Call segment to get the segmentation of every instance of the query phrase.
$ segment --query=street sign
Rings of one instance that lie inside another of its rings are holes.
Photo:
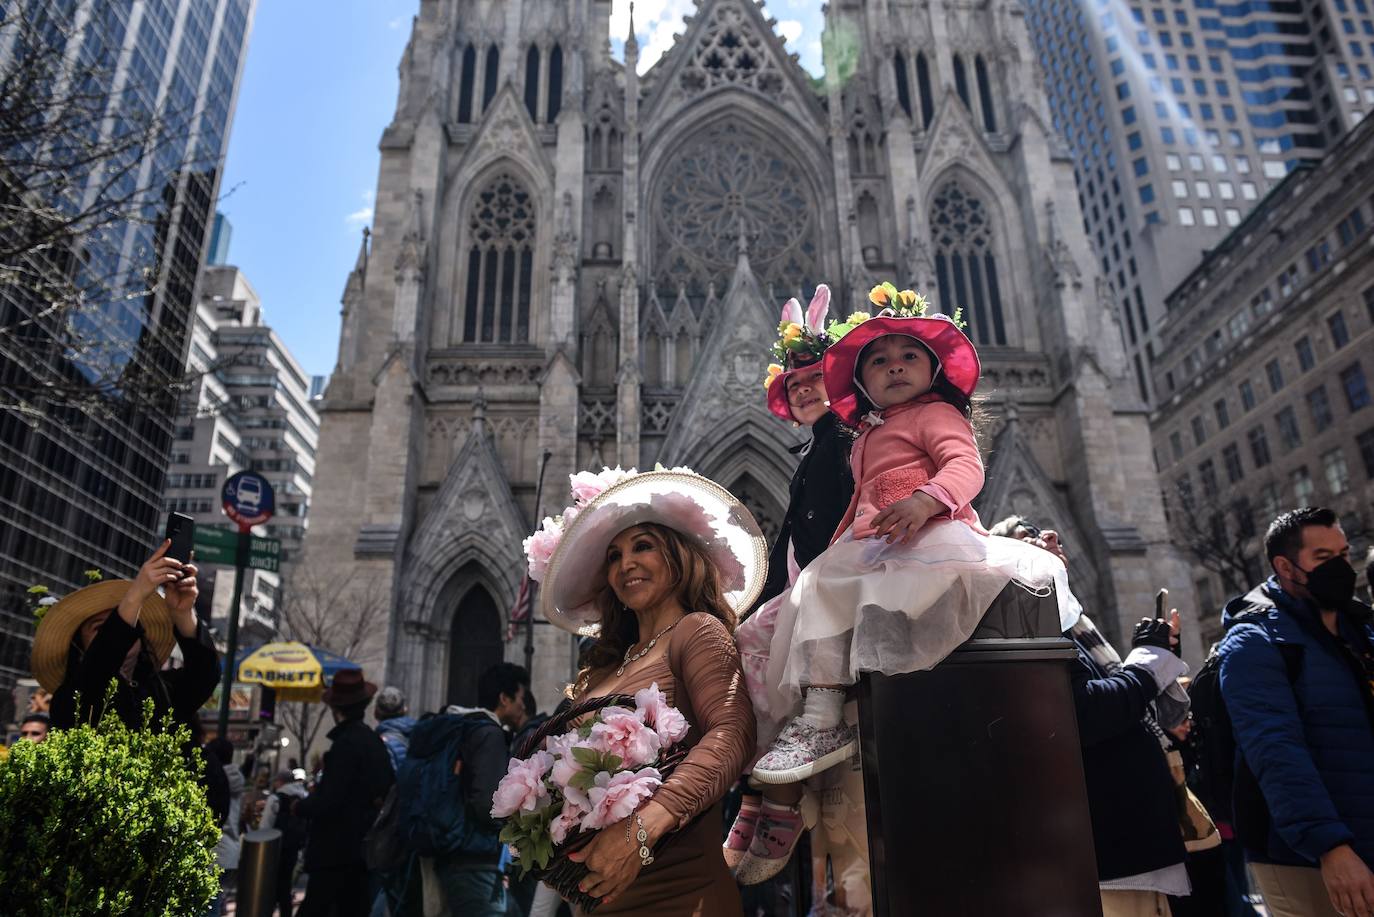
[[[236,566],[240,559],[238,555],[239,535],[228,530],[213,528],[197,528],[194,539],[195,559],[198,564],[211,564]],[[245,565],[250,568],[276,573],[280,571],[281,539],[251,536]]]
[[[279,572],[281,548],[281,540],[274,538],[263,538],[254,536],[251,540],[248,562],[248,567],[274,573]]]
[[[232,566],[236,565],[237,553],[238,535],[230,530],[205,527],[199,527],[195,530],[193,542],[195,561],[198,565],[210,564]]]
[[[229,477],[222,490],[223,507],[227,516],[239,525],[240,531],[248,531],[252,526],[264,523],[274,516],[275,506],[274,491],[269,481],[255,472],[243,471]]]

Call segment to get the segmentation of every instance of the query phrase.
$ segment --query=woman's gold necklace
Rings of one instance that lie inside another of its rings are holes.
[[[675,622],[669,625],[652,638],[642,650],[638,653],[631,655],[631,652],[636,644],[632,644],[626,651],[623,663],[616,671],[616,677],[622,676],[626,668],[632,663],[648,654],[656,644],[657,640],[661,638],[679,622]]]

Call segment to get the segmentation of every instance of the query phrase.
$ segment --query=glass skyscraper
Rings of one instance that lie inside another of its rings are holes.
[[[1147,401],[1156,396],[1149,383],[1168,294],[1298,161],[1317,158],[1374,107],[1374,0],[1026,0],[1025,8],[1058,131],[1071,148],[1087,231],[1116,302],[1136,380]]]
[[[4,190],[58,214],[115,200],[119,217],[65,243],[72,278],[98,278],[94,297],[66,320],[84,327],[92,346],[82,349],[41,337],[43,298],[14,284],[0,285],[0,328],[28,327],[40,329],[24,347],[0,350],[0,612],[0,683],[27,672],[27,640],[33,624],[15,613],[27,585],[42,582],[60,594],[84,583],[83,571],[96,567],[109,576],[130,576],[161,538],[163,490],[174,431],[177,391],[168,385],[150,398],[139,380],[177,380],[183,377],[197,281],[214,214],[224,154],[255,5],[253,0],[25,0],[0,6],[0,74],[26,66],[36,42],[50,42],[73,64],[50,83],[74,76],[95,117],[72,137],[42,137],[38,144],[73,144],[123,134],[137,138],[111,159],[70,173],[62,194],[47,200],[10,180]],[[99,410],[73,409],[71,400],[44,402],[40,385],[55,378],[71,389],[107,387]],[[152,122],[164,126],[156,136],[135,129]],[[53,85],[54,99],[74,90]]]

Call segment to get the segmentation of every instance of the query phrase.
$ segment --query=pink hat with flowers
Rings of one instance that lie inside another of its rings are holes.
[[[801,370],[815,365],[820,362],[826,350],[835,341],[824,328],[832,292],[826,284],[819,284],[804,315],[799,301],[795,298],[789,299],[783,307],[778,328],[779,337],[769,350],[774,361],[769,364],[764,381],[769,410],[783,420],[795,421],[787,395],[787,380]]]
[[[751,512],[725,488],[685,467],[641,472],[616,468],[570,475],[573,503],[558,516],[547,518],[524,543],[530,577],[541,584],[540,602],[544,617],[561,628],[584,636],[597,634],[601,619],[594,600],[606,584],[606,550],[614,538],[627,528],[644,523],[660,524],[697,541],[717,566],[726,600],[738,614],[750,608],[763,588],[767,567],[767,544]]]
[[[937,313],[926,315],[929,305],[925,298],[911,290],[898,291],[892,283],[884,283],[870,290],[869,300],[884,309],[875,316],[855,312],[846,323],[832,323],[827,330],[836,339],[824,356],[825,382],[831,409],[845,423],[856,424],[859,419],[859,401],[863,392],[858,377],[859,356],[869,343],[884,335],[895,334],[913,337],[929,349],[935,359],[937,370],[965,395],[972,396],[980,377],[981,367],[976,348],[961,329],[958,310],[953,318]]]

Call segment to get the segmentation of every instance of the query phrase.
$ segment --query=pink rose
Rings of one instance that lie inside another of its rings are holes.
[[[546,517],[539,530],[524,539],[523,545],[528,561],[529,576],[537,582],[542,581],[550,561],[562,537],[562,527],[556,520]]]
[[[662,747],[666,748],[679,741],[686,735],[690,726],[681,712],[667,703],[666,697],[654,682],[649,688],[642,689],[635,694],[635,705],[647,724],[653,728],[658,736]]]
[[[636,767],[656,761],[661,743],[658,734],[644,724],[639,715],[620,708],[606,708],[601,711],[601,721],[592,726],[590,741],[605,752],[619,757],[624,767]],[[616,711],[607,716],[607,709]]]
[[[576,504],[583,505],[598,497],[609,485],[603,482],[598,474],[590,471],[583,471],[569,476],[572,495]]]
[[[491,815],[495,818],[506,818],[518,811],[534,812],[547,806],[552,801],[542,776],[553,766],[553,756],[541,751],[535,753],[525,760],[513,759],[509,762],[507,775],[502,778],[494,795]]]
[[[636,772],[624,771],[612,776],[603,771],[597,775],[595,784],[588,793],[592,806],[580,825],[585,830],[599,830],[628,816],[662,784],[661,774],[655,768],[645,768]]]
[[[568,834],[577,827],[586,814],[587,809],[574,803],[572,799],[566,799],[558,815],[554,817],[549,826],[550,835],[554,843],[561,845],[565,841]]]

